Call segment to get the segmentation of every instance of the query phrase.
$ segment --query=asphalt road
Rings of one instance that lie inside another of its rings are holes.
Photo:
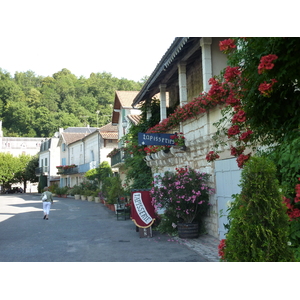
[[[38,194],[9,194],[0,196],[0,262],[7,262],[208,262],[205,258],[192,250],[182,243],[174,240],[166,235],[153,231],[153,238],[140,238],[134,224],[131,220],[117,220],[116,215],[102,204],[68,198],[55,198],[48,220],[43,220],[42,203]]]

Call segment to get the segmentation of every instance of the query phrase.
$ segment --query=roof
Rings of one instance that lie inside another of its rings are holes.
[[[97,128],[93,127],[68,127],[68,128],[63,131],[63,132],[76,133],[88,133],[88,134],[93,132],[97,130]]]
[[[127,115],[127,118],[135,125],[137,125],[140,121],[142,116],[140,115]]]
[[[69,145],[69,144],[79,140],[90,134],[91,133],[84,133],[68,132],[62,132],[62,137],[66,144]]]
[[[131,104],[132,104],[133,99],[136,97],[139,92],[140,91],[116,91],[115,100],[117,96],[119,101],[122,108],[132,108]],[[118,109],[121,107],[113,107]]]
[[[103,139],[118,139],[118,132],[100,132],[100,136],[101,135]]]
[[[112,123],[114,124],[118,123],[119,119],[119,111],[115,111],[115,110],[126,109],[132,109],[132,106],[131,106],[134,99],[139,93],[139,91],[116,91],[115,93],[115,97],[114,101],[112,119]]]
[[[201,38],[180,37],[176,37],[171,45],[159,62],[147,81],[146,81],[138,95],[133,99],[132,107],[136,106],[136,105],[142,101],[150,98],[154,95],[158,93],[159,91],[158,87],[159,83],[165,83],[162,79],[167,75],[167,71],[177,72],[177,65],[173,70],[172,67],[176,64],[176,60],[180,52],[184,55],[190,55],[196,49],[200,49],[200,43],[197,41]],[[191,52],[186,51],[190,46]]]
[[[102,137],[104,139],[118,139],[118,131],[117,127],[112,125],[112,123],[108,123],[110,124],[105,125],[98,129],[99,133]]]

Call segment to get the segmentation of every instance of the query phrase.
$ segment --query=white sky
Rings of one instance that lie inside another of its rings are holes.
[[[159,20],[157,10],[145,14],[141,15],[134,9],[134,5],[140,6],[139,1],[124,2],[108,1],[112,4],[100,4],[105,1],[95,1],[87,0],[83,1],[69,0],[51,1],[37,0],[10,0],[0,5],[0,44],[0,67],[13,75],[16,71],[23,72],[31,70],[37,75],[50,76],[64,68],[68,69],[78,77],[82,75],[87,78],[93,72],[101,72],[106,71],[119,78],[125,78],[138,81],[146,75],[150,76],[157,64],[175,38],[173,34],[165,34],[158,24]],[[129,3],[133,3],[132,10]]]
[[[197,7],[197,1],[191,0],[177,1],[153,0],[149,1],[135,0],[116,0],[112,1],[96,0],[3,0],[0,4],[0,67],[8,72],[13,76],[16,71],[21,72],[32,70],[37,75],[50,76],[64,68],[68,69],[78,77],[82,75],[87,78],[93,72],[108,72],[117,77],[138,81],[146,75],[150,76],[159,61],[173,41],[176,36],[252,36],[241,25],[236,17],[236,13],[228,1],[218,2],[216,11],[209,3],[209,10],[202,3]],[[243,15],[243,23],[251,24],[250,28],[253,33],[254,23],[253,16],[250,11],[251,23],[247,23],[247,16]]]

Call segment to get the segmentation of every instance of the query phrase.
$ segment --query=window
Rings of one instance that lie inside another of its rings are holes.
[[[66,144],[64,142],[62,145],[62,150],[63,152],[66,151]]]

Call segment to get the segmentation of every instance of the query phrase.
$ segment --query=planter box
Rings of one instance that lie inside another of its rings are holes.
[[[81,195],[81,200],[83,201],[87,200],[87,197],[83,195]]]
[[[77,195],[79,194],[75,195],[74,194],[75,200],[80,200],[81,199],[81,195]]]
[[[94,197],[95,203],[100,203],[100,197]]]
[[[92,196],[87,196],[87,200],[90,202],[94,200],[94,197]]]

